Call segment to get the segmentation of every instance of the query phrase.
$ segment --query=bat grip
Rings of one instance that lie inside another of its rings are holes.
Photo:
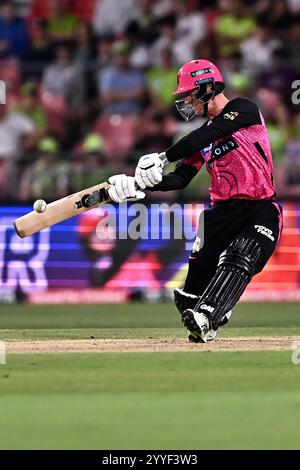
[[[162,160],[163,166],[163,167],[167,165],[169,162],[167,158],[166,159],[166,154],[167,153],[163,152],[158,155],[161,160]]]

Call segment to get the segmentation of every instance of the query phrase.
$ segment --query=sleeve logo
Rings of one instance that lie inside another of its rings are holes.
[[[233,120],[240,114],[237,112],[230,111],[232,112],[227,113],[224,115],[224,119],[228,119]]]

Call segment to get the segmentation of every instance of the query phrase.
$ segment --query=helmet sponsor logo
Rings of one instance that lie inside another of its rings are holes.
[[[201,70],[191,72],[191,76],[193,77],[201,75],[208,73],[211,73],[212,71],[212,69],[210,68],[207,68],[203,69],[199,69]]]

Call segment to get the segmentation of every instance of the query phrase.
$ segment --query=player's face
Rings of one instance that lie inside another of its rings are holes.
[[[190,95],[188,95],[185,99],[185,103],[188,105],[192,106],[194,108],[195,112],[197,115],[201,114],[202,116],[204,109],[204,103],[200,100],[195,98],[194,94]]]
[[[175,101],[175,104],[177,109],[184,119],[187,121],[191,120],[195,115],[202,115],[204,111],[204,103],[200,100],[196,98],[196,97],[198,90],[194,90],[193,92],[186,95]]]
[[[204,83],[197,89],[193,90],[193,91],[181,96],[181,98],[177,99],[175,102],[177,109],[186,121],[191,120],[195,115],[199,115],[204,116],[206,103],[208,107],[207,111],[207,115],[210,116],[212,107],[211,103],[215,95],[215,89],[213,85]]]

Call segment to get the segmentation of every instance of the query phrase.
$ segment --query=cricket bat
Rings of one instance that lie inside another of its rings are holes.
[[[107,190],[111,186],[106,182],[102,183],[65,197],[48,204],[46,209],[44,212],[40,213],[33,211],[19,218],[14,221],[14,227],[18,235],[22,238],[29,236],[65,220],[80,214],[83,212],[105,203],[111,201]],[[159,155],[165,165],[169,162],[165,157],[165,152]]]
[[[24,238],[46,228],[54,225],[62,221],[80,214],[85,211],[110,201],[107,189],[111,186],[105,182],[104,183],[94,186],[55,201],[47,205],[45,212],[40,213],[33,211],[15,220],[14,225],[16,232],[21,238]]]

